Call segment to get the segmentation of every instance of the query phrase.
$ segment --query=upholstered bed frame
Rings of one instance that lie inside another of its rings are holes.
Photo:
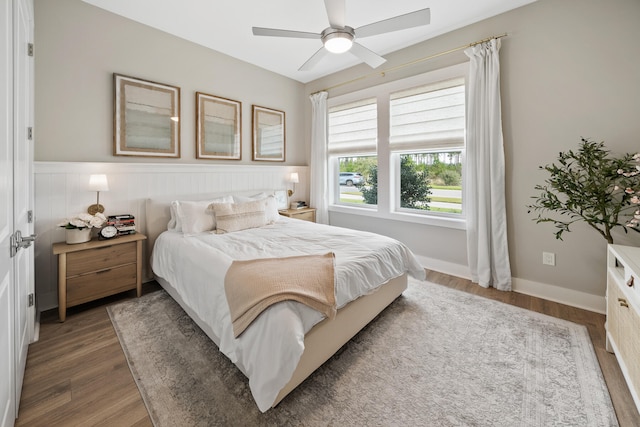
[[[359,298],[339,310],[336,317],[332,320],[326,319],[314,326],[305,336],[305,348],[297,367],[290,380],[280,392],[272,406],[275,406],[313,372],[326,361],[400,295],[407,287],[407,275],[405,274],[392,280],[381,286],[373,293]],[[170,201],[175,200],[204,200],[221,196],[221,194],[196,195],[157,199],[148,199],[146,203],[146,228],[148,249],[147,253],[150,255],[156,239],[167,227],[170,217]],[[218,345],[213,332],[180,297],[172,284],[161,278],[156,277],[157,281],[181,306],[203,331]],[[254,191],[233,194],[250,196],[261,191]]]

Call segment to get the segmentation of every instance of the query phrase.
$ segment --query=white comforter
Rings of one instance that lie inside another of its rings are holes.
[[[290,379],[304,350],[304,335],[323,318],[322,314],[302,304],[292,301],[275,304],[258,317],[238,339],[234,338],[224,287],[225,274],[233,260],[242,260],[310,254],[323,254],[331,251],[335,253],[336,297],[338,308],[363,295],[369,294],[382,284],[407,272],[414,277],[424,279],[424,270],[407,247],[393,239],[375,234],[328,226],[283,217],[273,225],[225,234],[204,233],[188,237],[176,232],[163,232],[155,243],[151,262],[154,273],[170,283],[183,301],[215,334],[212,338],[223,352],[248,378],[253,396],[260,410],[264,412],[270,408],[279,392]]]

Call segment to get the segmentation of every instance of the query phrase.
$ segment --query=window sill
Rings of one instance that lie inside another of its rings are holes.
[[[329,212],[336,212],[345,214],[356,215],[381,219],[385,219],[397,221],[408,222],[425,225],[463,230],[466,230],[466,220],[463,218],[455,218],[433,215],[425,215],[402,212],[390,212],[386,213],[380,212],[374,208],[356,207],[334,204],[328,207]]]

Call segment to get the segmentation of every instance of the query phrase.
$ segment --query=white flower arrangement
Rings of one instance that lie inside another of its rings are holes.
[[[102,227],[107,220],[104,214],[98,212],[94,215],[86,213],[81,213],[76,215],[71,218],[63,221],[57,225],[66,229],[73,229],[98,228]]]

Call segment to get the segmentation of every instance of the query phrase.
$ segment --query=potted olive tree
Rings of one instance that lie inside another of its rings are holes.
[[[550,174],[543,185],[538,185],[534,188],[540,191],[539,196],[533,196],[534,203],[527,206],[530,212],[537,212],[536,223],[552,223],[556,227],[555,238],[562,240],[563,233],[571,231],[570,227],[574,222],[584,221],[606,239],[607,243],[613,243],[612,230],[620,226],[626,233],[629,228],[637,232],[640,219],[640,154],[626,154],[620,157],[614,157],[605,149],[604,142],[596,143],[583,138],[577,151],[560,152],[556,163],[539,167]]]

